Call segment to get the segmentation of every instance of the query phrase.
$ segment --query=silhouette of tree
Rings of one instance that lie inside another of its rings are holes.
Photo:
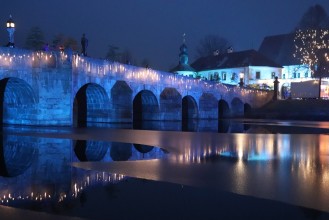
[[[55,35],[52,41],[52,48],[56,50],[62,50],[70,48],[71,49],[75,51],[77,51],[79,48],[77,40],[73,39],[75,38],[65,36],[64,34],[59,34]]]
[[[45,43],[44,36],[44,34],[40,27],[35,26],[30,29],[27,35],[26,41],[25,42],[25,46],[27,49],[36,50],[42,50]]]
[[[197,47],[197,56],[199,57],[203,57],[212,55],[215,53],[220,53],[218,54],[226,53],[228,48],[231,47],[231,43],[226,39],[222,37],[215,35],[208,35],[201,39],[198,46]]]
[[[130,51],[128,50],[124,50],[126,51],[121,52],[119,47],[113,45],[109,45],[109,48],[107,53],[105,57],[105,59],[108,59],[112,61],[119,62],[126,64],[130,64],[131,65],[135,64],[133,57]]]
[[[301,19],[298,25],[297,26],[297,30],[317,29],[318,28],[329,28],[329,18],[324,8],[320,5],[314,5],[316,6],[311,6],[304,14]]]
[[[119,52],[119,47],[113,45],[109,45],[109,48],[107,53],[105,57],[105,58],[113,61],[120,62],[120,58],[121,56]]]
[[[319,96],[320,98],[321,86],[321,81],[323,77],[329,77],[329,23],[328,16],[326,12],[321,5],[316,5],[311,7],[306,11],[298,25],[296,30],[294,39],[295,49],[294,57],[300,60],[301,64],[306,65],[310,68],[312,76],[313,77],[319,78]]]

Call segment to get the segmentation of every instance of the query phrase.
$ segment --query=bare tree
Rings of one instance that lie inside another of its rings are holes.
[[[212,55],[216,52],[220,53],[225,53],[230,46],[231,48],[231,43],[226,39],[222,37],[215,35],[208,35],[201,39],[197,48],[197,55],[198,57],[202,57]]]

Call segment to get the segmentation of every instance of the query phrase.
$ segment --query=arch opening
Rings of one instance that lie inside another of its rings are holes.
[[[31,86],[23,80],[16,78],[7,78],[0,80],[0,104],[1,124],[35,124],[35,120],[37,119],[37,104],[38,100]]]
[[[159,108],[158,101],[156,97],[151,91],[147,90],[141,90],[135,97],[133,101],[133,127],[136,128],[143,128],[144,126],[143,124],[147,121],[154,121],[159,120]]]
[[[196,130],[197,124],[198,114],[198,108],[197,104],[195,100],[192,96],[188,95],[182,99],[182,130],[185,131],[192,131]]]
[[[221,99],[220,101],[219,99],[218,106],[218,119],[222,119],[229,118],[230,114],[230,109],[228,104],[225,100]]]
[[[76,95],[74,100],[73,113],[73,122],[74,126],[79,127],[94,126],[92,125],[100,126],[96,123],[100,123],[109,122],[110,116],[110,104],[109,99],[106,92],[104,88],[98,85],[93,83],[89,83],[80,88]]]

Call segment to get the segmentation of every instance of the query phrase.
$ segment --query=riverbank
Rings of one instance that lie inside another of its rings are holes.
[[[294,120],[302,120],[325,121],[329,121],[329,100],[311,99],[306,100],[282,100],[272,101],[262,107],[257,109],[253,109],[250,113],[248,113],[247,117],[254,118],[271,119]]]

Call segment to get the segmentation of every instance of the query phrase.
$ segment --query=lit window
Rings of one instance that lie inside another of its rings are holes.
[[[226,79],[226,72],[222,72],[222,78],[224,82]]]

